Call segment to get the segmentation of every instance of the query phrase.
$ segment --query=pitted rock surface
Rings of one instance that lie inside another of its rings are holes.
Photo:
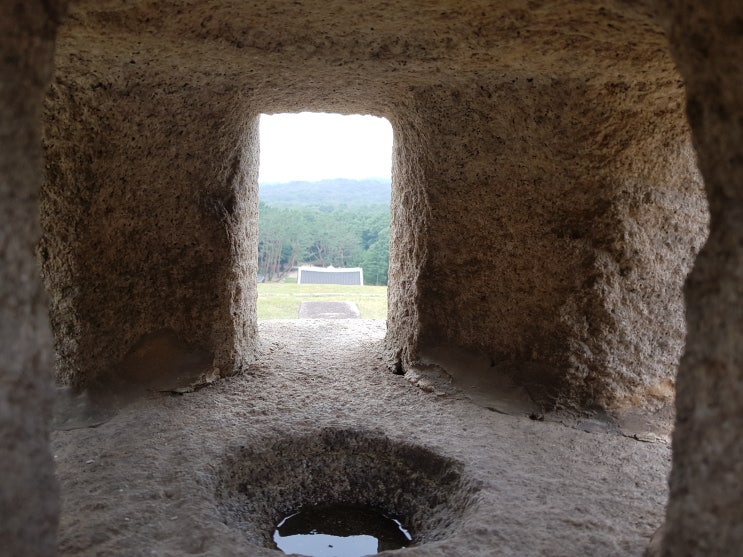
[[[681,286],[706,235],[707,208],[684,113],[684,87],[672,61],[664,28],[653,3],[594,0],[545,2],[343,1],[160,2],[108,0],[75,2],[60,31],[54,84],[47,98],[45,124],[47,182],[42,197],[43,240],[41,247],[62,382],[84,387],[103,370],[119,366],[131,348],[161,329],[173,330],[180,341],[214,354],[212,375],[227,376],[249,366],[255,346],[255,293],[257,229],[258,114],[309,110],[375,114],[389,118],[395,132],[387,351],[396,368],[412,369],[440,346],[485,356],[519,383],[548,386],[550,405],[660,408],[671,401],[685,333]]]

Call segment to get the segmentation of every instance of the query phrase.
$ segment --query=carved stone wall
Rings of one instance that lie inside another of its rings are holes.
[[[186,351],[199,349],[211,353],[216,374],[230,375],[250,361],[255,328],[255,288],[257,232],[257,115],[242,109],[239,97],[225,95],[208,103],[190,87],[158,88],[140,84],[127,86],[111,81],[74,82],[59,75],[47,98],[46,141],[47,165],[41,207],[45,233],[40,251],[51,302],[51,322],[55,333],[61,380],[80,386],[116,368],[140,340],[170,334],[181,340]]]
[[[268,2],[195,4],[186,11],[154,4],[107,2],[74,5],[60,40],[57,80],[47,101],[47,183],[43,204],[45,230],[44,259],[62,380],[83,384],[107,368],[116,368],[142,337],[172,331],[188,345],[212,352],[220,374],[230,374],[247,362],[254,341],[256,157],[253,116],[262,112],[314,110],[372,113],[389,118],[395,130],[388,348],[402,369],[417,363],[432,346],[484,353],[493,360],[492,372],[505,371],[525,383],[547,387],[561,404],[656,405],[672,398],[675,372],[685,336],[680,286],[705,235],[706,209],[683,112],[683,86],[670,58],[664,33],[649,6],[607,2],[505,3],[457,5],[446,2],[404,3],[391,9],[384,3],[281,4]],[[238,216],[225,223],[222,207]]]
[[[683,348],[685,332],[681,286],[706,233],[706,206],[682,110],[683,92],[676,80],[595,83],[539,77],[516,79],[507,83],[481,81],[457,88],[431,87],[416,92],[423,136],[429,140],[415,146],[425,152],[421,194],[413,196],[407,176],[398,182],[400,200],[424,198],[427,216],[423,233],[412,235],[426,255],[416,270],[417,298],[392,283],[389,341],[407,343],[410,361],[444,345],[488,354],[493,363],[493,372],[522,373],[524,382],[550,384],[563,404],[631,405],[663,401],[672,396],[675,369]],[[411,335],[396,317],[412,306],[418,318],[417,335]],[[406,245],[395,253],[403,258],[416,251]],[[421,219],[409,201],[407,213]]]
[[[674,1],[668,3],[673,51],[686,84],[688,116],[705,181],[711,216],[709,238],[699,255],[686,285],[688,336],[686,351],[678,373],[676,430],[673,439],[673,466],[663,554],[667,556],[730,555],[738,553],[743,545],[743,509],[740,504],[743,493],[743,357],[743,143],[743,70],[739,63],[743,45],[743,5],[733,0],[710,3]]]
[[[66,2],[2,0],[0,4],[0,468],[0,536],[3,554],[23,557],[55,555],[58,506],[57,484],[53,471],[53,461],[48,444],[52,397],[52,342],[44,296],[33,248],[38,239],[38,190],[41,183],[40,119],[44,90],[51,76],[55,33]]]

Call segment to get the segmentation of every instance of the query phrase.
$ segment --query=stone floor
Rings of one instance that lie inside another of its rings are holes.
[[[180,394],[152,392],[114,411],[99,413],[96,427],[80,427],[54,432],[52,441],[62,493],[63,507],[59,536],[62,556],[152,556],[210,555],[279,556],[253,530],[250,515],[237,521],[230,511],[233,499],[265,510],[283,499],[295,497],[294,489],[312,476],[301,461],[308,453],[324,459],[320,482],[347,482],[367,466],[372,474],[422,491],[428,473],[451,479],[447,469],[457,470],[457,481],[446,481],[449,491],[442,499],[437,492],[418,499],[440,517],[429,527],[428,543],[390,553],[411,556],[640,556],[663,517],[671,448],[665,442],[643,442],[605,430],[585,431],[548,420],[532,420],[526,415],[502,413],[477,404],[457,389],[424,388],[386,370],[381,350],[384,322],[351,320],[309,320],[260,323],[260,356],[247,374],[218,382],[195,392]],[[252,466],[253,480],[266,476],[266,489],[250,492],[235,477],[239,466]],[[326,452],[313,449],[313,439],[321,439]],[[357,454],[369,456],[362,467]]]
[[[298,319],[347,319],[360,318],[360,313],[356,304],[353,302],[344,301],[336,302],[323,301],[315,302],[302,301],[299,308],[298,315]]]

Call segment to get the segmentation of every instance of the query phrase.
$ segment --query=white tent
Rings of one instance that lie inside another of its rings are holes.
[[[359,267],[353,268],[318,267],[308,266],[300,266],[298,269],[298,284],[326,284],[349,285],[363,286],[363,269]]]

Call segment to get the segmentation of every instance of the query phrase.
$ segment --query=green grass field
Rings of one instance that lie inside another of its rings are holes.
[[[302,301],[348,301],[356,303],[362,319],[386,319],[387,313],[387,286],[360,286],[322,285],[299,285],[295,283],[260,283],[258,287],[257,316],[259,320],[284,319],[294,319],[298,317],[299,306]]]

